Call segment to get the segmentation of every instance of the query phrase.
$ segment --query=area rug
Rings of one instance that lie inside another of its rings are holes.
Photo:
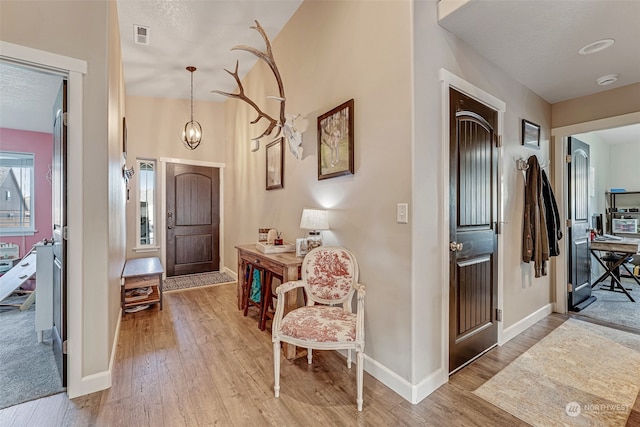
[[[203,273],[170,277],[166,278],[163,283],[163,291],[165,292],[192,288],[197,287],[215,285],[235,282],[235,279],[228,274],[223,272],[206,272],[208,273]]]
[[[16,308],[0,307],[0,384],[2,388],[0,392],[0,409],[60,392],[64,390],[59,376],[52,349],[52,339],[51,331],[45,331],[43,343],[38,343],[35,328],[35,304],[23,312]],[[8,303],[15,303],[14,299],[2,301]]]
[[[624,426],[640,389],[640,335],[633,334],[574,319],[569,319],[477,389],[474,394],[533,426]]]
[[[631,289],[630,293],[636,302],[632,302],[623,292],[613,292],[605,290],[601,290],[601,285],[596,286],[592,291],[592,295],[596,296],[597,300],[581,311],[578,314],[591,318],[634,328],[640,330],[640,288],[634,280],[630,279],[623,279],[622,283],[627,288]],[[606,286],[609,285],[607,280]]]

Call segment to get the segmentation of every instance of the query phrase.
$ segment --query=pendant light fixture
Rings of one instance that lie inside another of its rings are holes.
[[[193,74],[196,70],[196,67],[192,66],[189,66],[185,69],[190,72],[191,76],[191,94],[190,98],[191,104],[190,103],[191,112],[190,121],[185,124],[182,134],[182,140],[185,146],[186,147],[192,150],[196,149],[199,145],[202,139],[202,130],[201,126],[198,122],[193,120]]]

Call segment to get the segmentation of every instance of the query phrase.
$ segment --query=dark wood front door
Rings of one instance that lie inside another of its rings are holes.
[[[166,168],[167,208],[166,216],[167,238],[166,262],[167,276],[171,276],[214,271],[219,271],[219,169],[215,168],[172,163],[168,163]]]
[[[63,80],[53,108],[53,143],[52,192],[53,252],[53,349],[59,373],[61,377],[63,386],[66,386],[66,372],[67,358],[64,350],[67,332],[66,321],[66,253],[67,249],[66,240],[67,217],[66,210],[66,151],[67,147],[66,128],[64,121],[64,115],[67,110],[67,82]]]
[[[497,151],[494,134],[497,122],[497,112],[486,106],[450,88],[450,287],[449,340],[449,372],[454,372],[497,343],[497,215],[498,199]]]
[[[568,152],[571,156],[571,160],[568,164],[569,200],[568,206],[569,210],[567,218],[571,221],[567,231],[571,248],[569,252],[569,309],[575,311],[579,311],[591,303],[594,299],[591,295],[591,268],[590,245],[590,228],[588,204],[589,200],[589,173],[590,167],[589,146],[580,140],[570,137],[568,145]]]

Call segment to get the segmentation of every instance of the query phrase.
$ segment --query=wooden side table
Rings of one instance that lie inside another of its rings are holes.
[[[161,311],[163,307],[163,281],[162,276],[164,271],[161,263],[159,257],[151,257],[147,258],[140,258],[127,260],[122,274],[123,282],[121,288],[121,304],[123,312],[128,307],[151,304],[159,304]],[[125,295],[126,290],[138,288],[145,288],[151,287],[151,293],[144,298],[140,298],[133,301],[127,301]]]
[[[253,265],[282,278],[282,283],[297,280],[301,278],[300,270],[302,265],[303,257],[298,257],[292,252],[284,253],[266,254],[256,249],[255,244],[241,245],[235,246],[238,251],[238,266],[237,299],[238,309],[243,309],[242,304],[242,290],[244,286],[245,277],[244,272],[247,265]],[[298,301],[298,292],[290,292],[286,295],[285,308],[285,314],[297,307]],[[284,351],[286,359],[292,359],[296,357],[296,347],[283,342]]]

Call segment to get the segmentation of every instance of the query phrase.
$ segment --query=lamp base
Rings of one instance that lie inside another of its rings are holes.
[[[307,250],[309,251],[317,247],[323,246],[322,245],[322,236],[320,231],[312,230],[313,231],[309,231],[307,238]]]

